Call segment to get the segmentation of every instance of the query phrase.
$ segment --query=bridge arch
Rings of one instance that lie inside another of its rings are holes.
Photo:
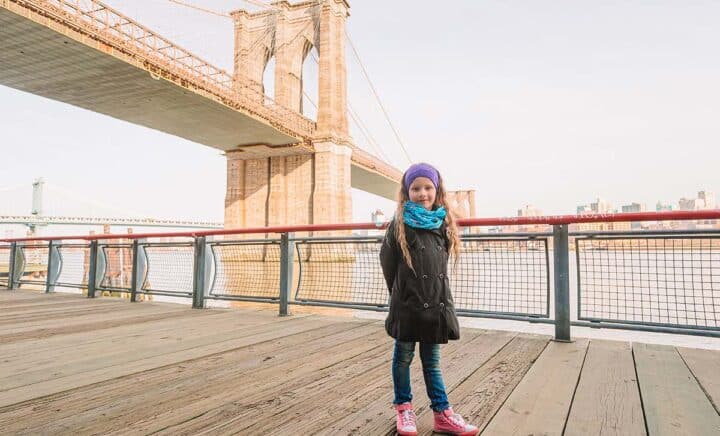
[[[225,223],[230,227],[248,227],[289,223],[293,224],[347,222],[351,220],[351,158],[353,151],[347,123],[347,101],[345,55],[345,25],[349,12],[348,0],[311,0],[294,3],[284,0],[272,1],[270,9],[256,12],[241,10],[231,12],[235,27],[235,51],[234,78],[239,88],[254,86],[253,81],[266,75],[266,63],[271,58],[275,60],[274,83],[274,102],[283,108],[306,117],[314,111],[304,106],[303,90],[316,97],[314,132],[300,143],[274,147],[263,144],[243,144],[226,154],[228,161],[228,176]],[[312,59],[315,50],[318,59]]]

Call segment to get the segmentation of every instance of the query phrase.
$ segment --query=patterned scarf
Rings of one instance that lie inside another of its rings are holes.
[[[438,229],[442,224],[446,216],[446,209],[441,206],[434,210],[428,210],[416,203],[408,201],[404,205],[403,218],[405,223],[414,228],[425,229]]]

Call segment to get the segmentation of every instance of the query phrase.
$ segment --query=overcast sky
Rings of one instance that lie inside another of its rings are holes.
[[[352,0],[348,31],[414,161],[431,161],[439,167],[451,189],[475,189],[479,216],[514,216],[518,208],[531,203],[549,214],[574,213],[576,205],[601,197],[617,206],[637,200],[653,208],[657,200],[675,202],[702,189],[720,192],[720,25],[720,1],[578,1],[484,1]],[[40,177],[77,195],[131,215],[222,221],[224,206],[226,162],[219,151],[182,139],[0,86],[0,213],[29,213],[31,180]],[[229,19],[183,8],[165,0],[113,0],[108,3],[224,69],[232,69],[232,26]],[[349,100],[395,165],[404,169],[408,164],[348,49]],[[354,191],[353,220],[367,222],[371,211],[378,207],[391,214],[392,202]],[[195,0],[195,4],[222,12],[245,6],[241,0]],[[82,212],[82,207],[69,200],[51,200],[53,212],[68,215]],[[366,147],[364,139],[354,131],[356,144]],[[316,67],[309,65],[305,74],[316,76]],[[26,190],[1,191],[17,185],[24,185]]]

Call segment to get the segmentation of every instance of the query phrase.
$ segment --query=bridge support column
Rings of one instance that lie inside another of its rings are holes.
[[[228,152],[227,157],[227,183],[225,207],[225,228],[236,228],[263,227],[267,225],[267,203],[269,188],[268,180],[269,168],[269,162],[267,158],[251,159],[242,159],[242,152]]]
[[[350,146],[321,142],[314,145],[315,153],[259,158],[245,158],[242,152],[227,152],[227,186],[225,208],[225,228],[242,228],[287,225],[320,224],[350,222],[352,214],[351,188],[351,151]]]
[[[345,223],[352,221],[351,184],[350,174],[351,170],[351,148],[345,145],[338,145],[327,142],[315,143],[315,182],[313,198],[313,224]]]

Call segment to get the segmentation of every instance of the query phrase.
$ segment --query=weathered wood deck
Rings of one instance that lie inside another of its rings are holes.
[[[379,322],[303,314],[279,319],[273,311],[238,309],[193,310],[185,306],[155,303],[131,303],[111,298],[90,300],[78,296],[20,291],[0,291],[0,434],[231,434],[392,434],[394,423],[390,375],[391,342]],[[641,344],[580,339],[572,343],[556,343],[543,336],[465,329],[461,340],[443,348],[443,366],[451,403],[489,435],[610,435],[681,435],[720,435],[720,352]],[[431,420],[419,365],[416,358],[413,384],[421,431],[430,435]]]

